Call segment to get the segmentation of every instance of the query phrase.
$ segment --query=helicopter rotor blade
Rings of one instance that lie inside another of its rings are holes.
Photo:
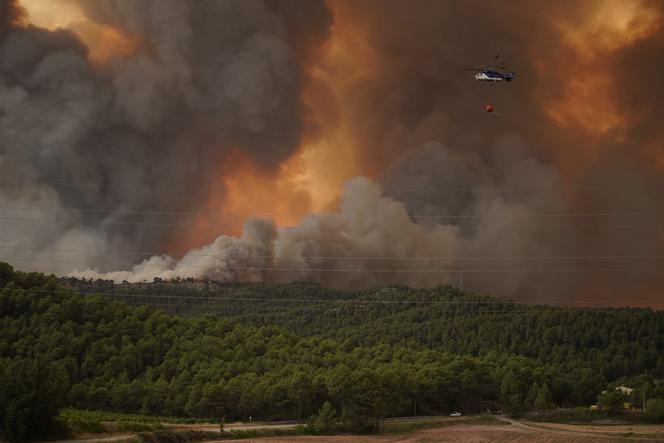
[[[462,69],[467,70],[486,70],[488,67],[488,65],[469,65],[467,66],[463,66]]]

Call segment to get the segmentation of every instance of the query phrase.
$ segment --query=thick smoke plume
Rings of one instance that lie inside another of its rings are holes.
[[[456,152],[436,142],[430,142],[404,156],[388,177],[390,183],[398,184],[401,179],[410,185],[439,186],[455,186],[443,192],[448,203],[438,209],[469,217],[461,222],[435,218],[414,218],[407,205],[396,199],[385,195],[380,185],[366,178],[356,178],[346,185],[339,212],[307,216],[297,227],[278,228],[268,220],[255,219],[247,221],[242,238],[221,236],[212,244],[190,252],[179,261],[167,256],[152,257],[128,271],[111,272],[104,276],[119,281],[135,281],[181,277],[282,281],[310,279],[334,286],[351,287],[369,287],[389,283],[400,283],[418,286],[428,286],[447,281],[458,283],[462,278],[460,270],[469,278],[483,269],[503,273],[513,268],[502,264],[497,268],[490,258],[477,263],[460,263],[457,256],[489,254],[499,260],[515,254],[525,257],[537,256],[557,250],[564,255],[565,245],[553,244],[534,230],[538,221],[531,216],[556,207],[560,212],[563,205],[555,190],[557,179],[555,173],[517,148],[519,141],[507,139],[495,146],[496,165],[487,165],[475,156]],[[523,278],[498,279],[500,289],[512,293],[521,288]],[[426,205],[437,214],[444,213],[432,206],[433,199],[424,199],[428,203],[411,201],[412,206]],[[533,188],[511,188],[512,183],[533,182]],[[97,277],[95,270],[74,274],[81,277]],[[429,180],[434,174],[441,178],[434,183]],[[425,168],[424,164],[435,165],[435,171]]]
[[[664,286],[661,269],[664,246],[664,147],[658,109],[663,90],[664,9],[658,1],[517,2],[461,1],[373,1],[287,2],[269,1],[133,2],[92,0],[79,3],[89,20],[130,37],[133,46],[118,57],[96,64],[85,44],[72,31],[41,29],[20,24],[15,3],[0,0],[0,10],[8,12],[0,23],[0,203],[3,215],[0,242],[5,256],[25,260],[26,267],[86,277],[133,281],[181,277],[277,282],[306,278],[339,287],[367,287],[396,282],[422,287],[447,282],[483,292],[548,301],[582,300],[588,302],[662,305],[657,296]],[[189,229],[190,219],[168,216],[162,212],[195,212],[208,207],[211,194],[224,209],[223,176],[233,173],[237,151],[276,178],[282,165],[304,152],[330,160],[313,174],[367,175],[348,181],[335,208],[305,217],[296,226],[280,227],[269,219],[249,218],[240,237],[224,235],[183,255],[162,253]],[[505,54],[518,77],[514,84],[489,87],[476,83],[459,66],[489,61],[497,51]],[[494,103],[499,115],[485,115],[481,109],[487,102]]]
[[[84,260],[103,267],[128,258],[113,252],[136,248],[159,250],[174,231],[161,218],[137,219],[136,211],[195,211],[207,198],[207,187],[216,182],[218,170],[230,167],[223,162],[231,149],[240,150],[268,170],[275,168],[298,149],[303,111],[299,100],[300,66],[297,61],[306,57],[306,40],[324,40],[329,13],[321,4],[312,2],[299,9],[299,17],[284,17],[282,8],[262,1],[145,2],[81,1],[88,18],[132,35],[140,42],[132,55],[109,61],[103,70],[89,60],[87,47],[69,30],[50,31],[4,19],[16,15],[16,3],[2,0],[3,24],[0,51],[0,203],[3,213],[2,246],[36,248],[37,253],[24,253],[23,258],[44,260],[31,266],[63,272],[72,269],[71,255],[56,252],[61,249],[94,251]],[[294,37],[300,38],[299,47],[290,43]]]

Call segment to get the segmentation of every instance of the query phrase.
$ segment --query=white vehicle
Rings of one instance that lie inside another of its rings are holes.
[[[460,412],[454,412],[450,414],[450,417],[458,417],[462,415]]]

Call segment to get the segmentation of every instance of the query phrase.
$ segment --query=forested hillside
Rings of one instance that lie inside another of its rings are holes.
[[[512,412],[596,403],[599,392],[622,377],[641,375],[637,389],[647,390],[648,398],[664,397],[663,373],[664,314],[642,309],[593,310],[519,306],[486,297],[467,295],[447,286],[424,291],[393,287],[379,291],[348,292],[330,291],[311,284],[269,285],[223,285],[207,282],[159,282],[151,284],[114,286],[106,282],[65,281],[84,295],[65,289],[61,280],[39,274],[15,272],[8,264],[0,265],[0,419],[6,430],[64,406],[166,415],[270,419],[302,419],[315,415],[327,400],[350,429],[370,429],[379,417],[504,409]],[[184,313],[206,311],[215,315],[178,315],[155,308],[176,309]],[[129,305],[109,298],[123,298],[134,303],[154,302],[155,307]],[[87,294],[106,291],[105,296]]]
[[[159,281],[136,284],[114,284],[109,281],[86,281],[67,279],[62,282],[70,288],[86,293],[103,293],[110,298],[136,304],[146,303],[173,313],[210,313],[226,318],[258,325],[279,325],[300,336],[320,335],[342,341],[349,339],[354,345],[373,346],[379,343],[440,350],[461,355],[483,356],[492,353],[522,355],[570,372],[578,371],[581,379],[586,367],[608,380],[646,372],[664,377],[664,314],[647,309],[563,308],[512,303],[486,296],[467,294],[448,285],[429,289],[416,289],[398,286],[367,291],[344,291],[329,289],[313,283],[299,282],[281,285],[245,284],[226,284],[186,280],[170,282]]]

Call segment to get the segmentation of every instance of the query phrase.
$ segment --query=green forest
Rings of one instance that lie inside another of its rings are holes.
[[[664,314],[648,309],[594,309],[523,305],[463,292],[448,285],[424,290],[397,286],[363,291],[337,291],[309,283],[273,285],[184,280],[134,284],[76,280],[16,271],[8,264],[0,262],[0,427],[7,438],[14,441],[36,438],[53,428],[52,418],[64,407],[166,416],[197,417],[232,420],[307,420],[338,421],[343,429],[368,432],[384,417],[445,414],[457,410],[467,413],[503,410],[511,414],[562,407],[587,406],[599,402],[609,408],[620,408],[619,402],[664,399]],[[621,384],[635,388],[631,395],[617,398],[612,388]]]

